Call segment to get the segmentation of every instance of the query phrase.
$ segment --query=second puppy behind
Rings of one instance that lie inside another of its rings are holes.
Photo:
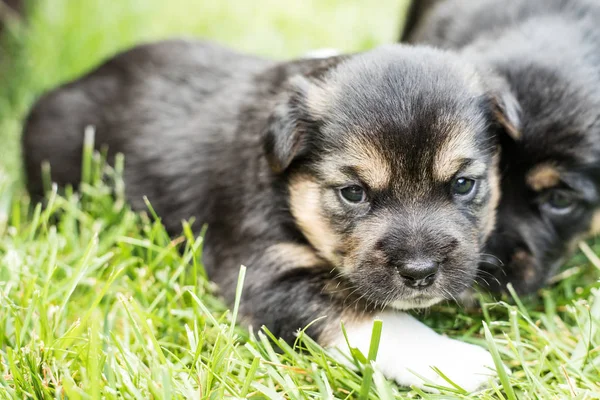
[[[296,332],[323,316],[307,332],[325,346],[347,348],[339,323],[344,320],[351,343],[367,353],[373,318],[383,318],[383,332],[377,365],[389,377],[404,385],[425,386],[419,375],[441,385],[447,384],[431,367],[436,366],[463,388],[473,391],[486,383],[493,372],[493,358],[482,348],[441,336],[400,310],[421,308],[456,297],[473,282],[484,244],[494,224],[495,208],[499,197],[496,142],[511,114],[503,113],[515,101],[501,86],[487,87],[477,70],[454,56],[434,49],[390,46],[350,56],[279,63],[237,53],[205,42],[171,41],[137,47],[115,57],[91,73],[44,96],[34,107],[25,126],[23,146],[31,193],[41,193],[40,163],[50,161],[53,179],[62,185],[79,183],[82,139],[85,126],[95,126],[97,145],[108,144],[111,153],[123,152],[126,160],[125,177],[127,195],[135,208],[144,209],[143,196],[147,196],[171,233],[180,231],[180,220],[195,217],[199,226],[208,223],[202,260],[211,279],[217,283],[228,302],[233,303],[239,266],[248,266],[240,312],[246,324],[265,325],[278,336],[292,341]]]
[[[487,251],[505,263],[502,269],[481,265],[497,278],[484,277],[493,289],[501,289],[510,282],[520,294],[533,292],[545,284],[584,238],[600,233],[600,110],[600,6],[597,1],[579,0],[449,0],[419,0],[412,9],[410,22],[404,39],[416,43],[426,43],[459,52],[463,58],[493,71],[504,78],[520,104],[519,118],[522,128],[513,139],[504,136],[501,165],[502,177],[502,197],[498,210],[498,224],[489,241]]]

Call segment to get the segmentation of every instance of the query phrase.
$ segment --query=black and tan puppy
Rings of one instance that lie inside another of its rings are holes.
[[[431,7],[413,7],[410,28],[405,33],[405,38],[413,42],[430,44],[459,51],[464,57],[490,69],[506,79],[520,106],[521,130],[503,144],[501,165],[502,177],[502,198],[498,210],[498,224],[489,241],[487,251],[501,259],[505,265],[504,269],[491,269],[499,280],[486,279],[490,284],[511,282],[518,291],[525,293],[536,290],[548,280],[582,239],[600,230],[600,75],[600,3],[579,0],[439,0]]]
[[[499,199],[495,143],[501,127],[495,117],[511,100],[503,91],[487,89],[473,67],[444,52],[431,49],[391,46],[352,56],[280,63],[243,55],[203,42],[170,41],[142,46],[119,55],[86,76],[44,96],[33,109],[26,124],[23,141],[30,191],[41,192],[40,163],[44,160],[51,162],[53,179],[60,184],[76,184],[80,178],[82,135],[87,125],[96,127],[96,142],[126,155],[125,179],[128,197],[136,208],[144,208],[142,197],[146,194],[171,233],[180,231],[180,220],[192,217],[207,225],[203,260],[211,279],[218,283],[226,300],[233,301],[239,265],[248,265],[241,312],[248,324],[268,326],[276,335],[292,340],[296,331],[322,316],[328,317],[310,326],[309,333],[325,346],[345,346],[339,323],[344,319],[352,344],[366,350],[374,317],[383,318],[384,328],[378,364],[384,373],[404,385],[424,385],[409,369],[440,384],[444,382],[429,366],[437,366],[464,388],[474,390],[487,381],[493,361],[484,349],[440,336],[400,310],[425,307],[457,296],[473,282],[483,245],[494,224],[494,209]]]

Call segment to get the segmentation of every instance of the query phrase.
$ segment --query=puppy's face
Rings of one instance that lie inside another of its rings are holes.
[[[552,65],[534,64],[520,65],[516,62],[499,68],[509,78],[522,109],[521,114],[522,126],[520,138],[503,142],[501,167],[502,175],[502,199],[498,209],[498,223],[486,250],[504,263],[502,270],[483,263],[482,268],[493,275],[484,274],[482,278],[494,289],[501,289],[510,282],[518,292],[525,293],[535,291],[545,284],[577,246],[578,242],[591,234],[597,233],[600,227],[600,187],[600,143],[597,139],[600,134],[600,93],[597,74],[587,68],[582,60],[576,60],[570,68],[562,68],[570,61],[562,59],[556,69]]]
[[[291,212],[299,229],[319,254],[334,266],[332,274],[344,277],[356,291],[356,295],[375,305],[390,305],[403,309],[428,306],[442,299],[455,297],[472,283],[480,260],[480,250],[494,224],[494,211],[499,197],[492,103],[488,92],[481,85],[475,72],[458,63],[449,55],[438,51],[394,46],[350,58],[328,71],[317,80],[295,79],[292,98],[278,107],[271,121],[271,129],[266,142],[266,152],[272,166],[287,180]]]

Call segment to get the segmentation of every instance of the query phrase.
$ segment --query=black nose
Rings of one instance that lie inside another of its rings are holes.
[[[398,272],[408,286],[415,287],[421,287],[421,288],[430,286],[434,281],[439,267],[439,263],[429,260],[421,260],[419,261],[407,262],[397,268]]]

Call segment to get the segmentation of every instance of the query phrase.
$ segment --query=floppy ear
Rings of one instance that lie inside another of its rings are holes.
[[[488,70],[482,74],[485,80],[486,85],[490,94],[492,110],[494,119],[500,124],[505,131],[513,140],[518,141],[521,139],[521,108],[509,85],[505,79]]]
[[[521,111],[519,103],[511,92],[507,89],[492,95],[492,104],[494,116],[497,122],[503,127],[506,132],[513,140],[518,141],[521,139],[521,126],[520,115]]]
[[[306,125],[308,121],[306,107],[305,107],[308,91],[311,85],[307,79],[301,76],[293,77],[289,82],[289,86],[282,100],[278,102],[268,120],[263,145],[264,151],[268,162],[272,170],[276,173],[281,173],[290,165],[295,158],[303,153],[307,147],[307,132]]]

